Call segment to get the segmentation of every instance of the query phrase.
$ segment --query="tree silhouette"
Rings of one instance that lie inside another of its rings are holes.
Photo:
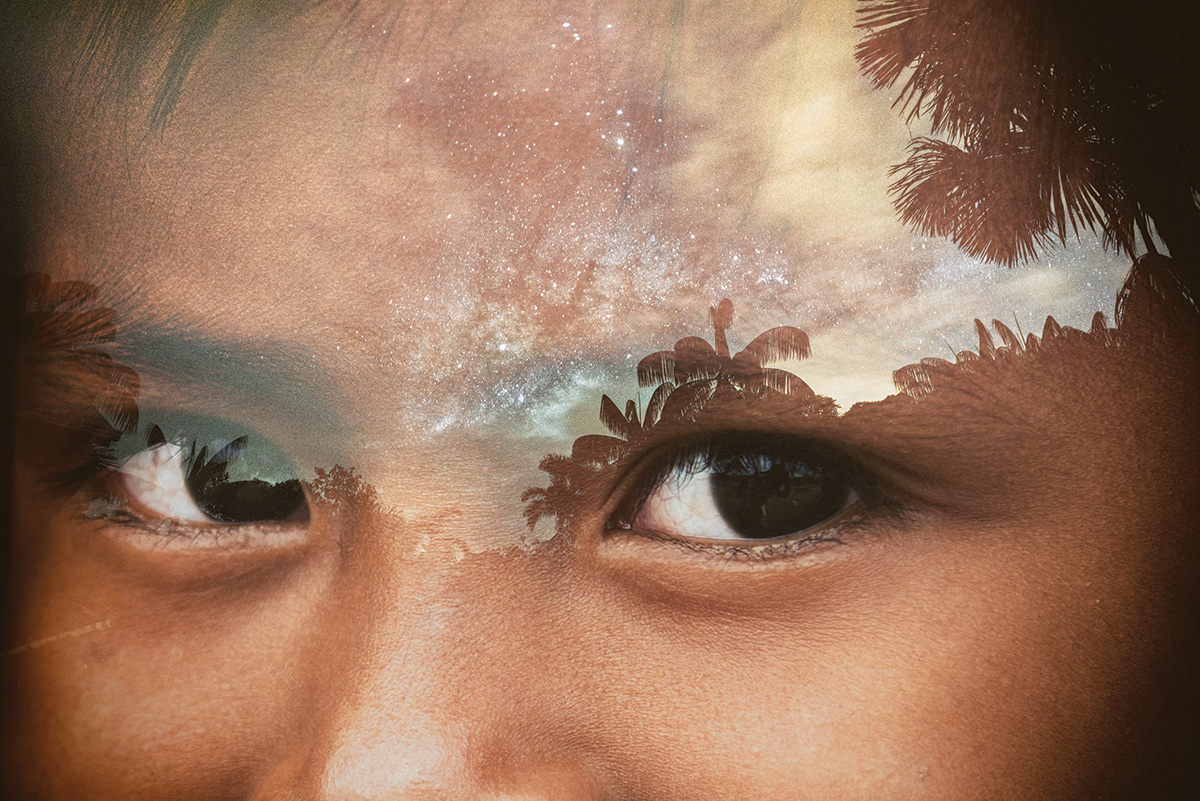
[[[1113,369],[1112,359],[1137,361],[1146,359],[1165,360],[1159,368],[1168,372],[1178,366],[1178,354],[1200,338],[1200,316],[1181,285],[1172,260],[1160,254],[1146,254],[1135,260],[1121,292],[1117,293],[1112,326],[1104,313],[1096,311],[1087,330],[1059,324],[1053,317],[1047,316],[1040,332],[1016,333],[999,320],[992,320],[991,329],[980,319],[974,321],[978,342],[976,350],[965,349],[956,353],[953,360],[927,357],[892,372],[897,394],[881,401],[863,404],[850,410],[846,417],[877,416],[893,420],[905,401],[922,400],[940,391],[957,387],[978,397],[994,395],[988,382],[1004,374],[1012,378],[1011,370],[1030,369],[1041,363],[1044,369],[1058,370],[1064,365],[1088,363],[1090,353],[1109,348],[1108,368],[1099,373],[1107,380],[1121,380],[1122,369]],[[957,402],[953,393],[948,403]]]
[[[136,371],[114,359],[107,350],[116,340],[115,310],[96,304],[97,286],[77,281],[55,281],[43,273],[29,273],[6,280],[4,290],[17,299],[17,315],[5,323],[14,328],[10,345],[14,355],[15,412],[22,417],[42,420],[113,439],[138,425],[139,413],[137,400],[141,381]]]
[[[913,139],[905,162],[893,168],[892,190],[902,221],[924,233],[948,237],[969,255],[1009,266],[1029,260],[1049,246],[1087,229],[1102,234],[1105,244],[1135,255],[1135,228],[1152,253],[1155,249],[1151,230],[1158,234],[1195,296],[1196,265],[1200,263],[1200,211],[1195,203],[1200,184],[1200,152],[1195,133],[1200,125],[1200,93],[1194,88],[1200,65],[1196,42],[1200,19],[1194,5],[1155,0],[1126,4],[1091,4],[1073,0],[994,2],[987,0],[860,0],[858,26],[869,31],[856,50],[860,68],[877,89],[899,87],[896,102],[908,121],[927,117],[934,136]]]
[[[805,332],[790,326],[779,326],[763,333],[731,358],[725,331],[732,325],[733,305],[729,299],[723,299],[716,308],[710,307],[709,317],[714,327],[714,347],[700,337],[685,337],[677,342],[672,351],[661,351],[648,355],[640,361],[637,370],[639,385],[643,387],[657,386],[656,395],[666,386],[720,378],[742,388],[768,388],[789,394],[795,390],[812,392],[794,374],[765,366],[770,363],[792,359],[804,359],[810,355],[809,341]],[[653,396],[647,408],[647,421],[655,404]]]

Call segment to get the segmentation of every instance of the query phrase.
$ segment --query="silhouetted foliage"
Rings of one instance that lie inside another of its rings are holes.
[[[351,509],[372,513],[381,512],[384,508],[379,499],[377,489],[352,468],[348,468],[336,463],[331,469],[314,468],[314,477],[306,483],[310,498],[315,502],[330,504],[336,508]]]
[[[936,138],[915,138],[892,188],[902,220],[923,233],[949,237],[969,255],[1010,266],[1033,258],[1047,247],[1085,229],[1101,233],[1106,244],[1134,255],[1136,228],[1152,250],[1151,225],[1175,257],[1174,268],[1192,277],[1200,256],[1200,214],[1194,198],[1200,187],[1200,152],[1195,133],[1200,125],[1198,18],[1195,5],[1156,0],[1124,4],[1097,4],[1068,0],[993,2],[986,0],[860,0],[858,26],[869,31],[856,53],[862,70],[877,88],[899,87],[896,103],[908,120],[927,118]]]
[[[11,288],[22,300],[21,318],[16,325],[15,408],[16,414],[41,419],[89,432],[114,436],[137,427],[139,411],[136,399],[141,386],[137,371],[114,360],[104,349],[115,339],[114,309],[94,305],[96,287],[79,281],[52,281],[46,274],[30,273],[19,277]]]
[[[1051,315],[1046,318],[1040,334],[1030,333],[1020,336],[999,320],[993,320],[990,326],[996,337],[979,318],[974,321],[978,344],[976,351],[966,350],[956,353],[953,361],[937,358],[924,358],[919,363],[907,365],[893,372],[893,383],[900,394],[918,400],[960,380],[966,375],[1045,355],[1077,359],[1080,354],[1066,354],[1066,349],[1076,347],[1096,348],[1129,347],[1135,340],[1143,343],[1156,337],[1180,337],[1193,341],[1200,333],[1200,317],[1188,290],[1182,285],[1170,258],[1159,254],[1147,254],[1137,259],[1124,286],[1116,298],[1114,326],[1110,326],[1104,314],[1097,311],[1087,331],[1060,325]]]
[[[726,338],[726,329],[732,324],[733,303],[725,298],[714,308],[710,308],[710,319],[713,324],[715,348],[699,337],[685,337],[676,343],[673,350],[656,352],[643,358],[638,365],[638,380],[641,387],[657,386],[656,396],[664,385],[679,386],[720,377],[741,389],[757,389],[768,388],[785,393],[812,391],[792,373],[765,367],[769,363],[793,359],[804,359],[810,355],[808,336],[803,331],[789,326],[775,327],[759,335],[746,347],[731,357]],[[646,414],[647,424],[654,424],[656,403],[653,395]]]

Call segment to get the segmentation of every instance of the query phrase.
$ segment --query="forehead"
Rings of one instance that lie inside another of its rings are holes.
[[[157,94],[136,95],[126,115],[100,113],[56,139],[63,212],[52,223],[86,231],[86,260],[179,306],[203,289],[222,288],[233,270],[246,296],[237,325],[305,335],[316,316],[334,330],[348,317],[394,329],[396,320],[501,353],[625,339],[625,333],[661,329],[669,337],[684,333],[721,295],[733,296],[748,330],[777,322],[778,309],[789,309],[812,335],[858,320],[886,321],[900,339],[906,322],[886,313],[942,289],[993,297],[1005,319],[1034,298],[1068,294],[1084,315],[1111,302],[1111,284],[1081,299],[1081,285],[1111,270],[1094,249],[1061,256],[1068,269],[1030,269],[1013,282],[901,227],[887,197],[888,167],[900,159],[911,134],[884,92],[872,91],[852,61],[857,38],[851,1],[799,4],[591,4],[489,3],[466,7],[427,3],[328,5],[270,13],[233,5],[201,48],[163,132],[142,130]],[[147,47],[146,84],[169,66],[170,54]],[[458,362],[429,352],[422,364]]]
[[[174,53],[171,32],[147,46],[139,85],[120,98],[73,59],[61,59],[35,112],[47,134],[35,147],[40,193],[36,260],[45,271],[95,282],[129,319],[163,320],[195,334],[187,345],[142,342],[148,394],[176,404],[181,362],[198,365],[186,376],[192,404],[241,408],[254,401],[228,392],[213,373],[231,369],[197,351],[292,355],[293,371],[338,413],[338,443],[364,465],[426,448],[445,454],[444,436],[475,461],[523,464],[515,483],[529,487],[538,453],[567,448],[571,436],[594,429],[598,394],[633,397],[636,360],[687,335],[709,335],[708,307],[727,295],[735,300],[734,340],[782,323],[802,327],[814,345],[802,377],[845,406],[891,393],[891,370],[923,357],[969,346],[970,317],[999,318],[1038,330],[1046,314],[1082,327],[1096,309],[1108,310],[1127,266],[1090,243],[1013,272],[974,262],[943,241],[923,238],[900,225],[888,196],[889,172],[916,131],[903,123],[886,92],[874,91],[856,68],[853,2],[825,0],[807,3],[635,3],[325,4],[305,9],[232,4],[205,39],[161,129],[148,124]],[[248,395],[270,398],[267,371]]]

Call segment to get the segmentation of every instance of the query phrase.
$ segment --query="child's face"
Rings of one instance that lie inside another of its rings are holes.
[[[94,297],[43,315],[43,330],[67,331],[86,309],[111,308],[116,340],[32,346],[20,393],[10,623],[3,661],[16,733],[5,756],[6,789],[26,798],[604,798],[608,799],[1091,798],[1164,769],[1185,697],[1195,580],[1196,328],[1167,301],[1139,297],[1119,331],[1055,337],[962,367],[930,367],[931,381],[890,396],[893,371],[925,357],[982,350],[970,319],[995,317],[1041,337],[1046,313],[1083,330],[1111,307],[1128,262],[1086,243],[1012,272],[971,262],[943,241],[918,237],[897,223],[885,189],[912,133],[856,72],[851,6],[836,2],[762,8],[519,3],[356,5],[283,13],[231,7],[199,55],[164,129],[147,127],[166,56],[152,49],[142,86],[118,101],[69,46],[51,54],[24,96],[28,270],[51,276],[39,298],[85,281]],[[805,329],[813,355],[786,365],[820,396],[719,392],[695,414],[631,433],[611,466],[538,462],[599,427],[600,395],[635,399],[643,421],[655,384],[637,391],[638,360],[689,335],[715,342],[709,307],[733,298],[732,353],[773,325]],[[751,539],[713,504],[717,473],[735,463],[770,464],[787,475],[789,524],[762,501],[767,538]],[[271,492],[198,505],[178,460],[250,436],[241,467]],[[131,407],[139,420],[89,475],[82,422]]]

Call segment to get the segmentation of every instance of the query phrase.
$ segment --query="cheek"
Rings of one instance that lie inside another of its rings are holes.
[[[311,696],[307,675],[296,669],[296,660],[319,630],[319,604],[331,575],[327,559],[282,569],[268,581],[233,581],[175,594],[140,582],[136,572],[97,556],[98,549],[85,538],[104,536],[100,531],[79,531],[78,523],[46,512],[48,505],[18,505],[14,593],[16,614],[9,620],[9,642],[14,642],[2,665],[11,703],[5,722],[20,735],[5,752],[7,797],[207,797],[216,786],[233,793],[250,791],[254,777],[294,725],[298,698]]]
[[[1146,625],[1159,593],[1144,582],[1146,566],[1121,539],[1092,538],[1090,549],[1054,530],[956,530],[945,528],[898,543],[859,543],[841,563],[776,572],[765,580],[747,575],[710,579],[708,600],[643,572],[640,582],[614,576],[585,552],[520,560],[537,583],[503,582],[521,566],[497,556],[450,590],[470,629],[486,629],[488,636],[451,641],[444,626],[420,630],[390,622],[378,597],[331,589],[329,565],[317,563],[262,586],[152,598],[50,548],[23,592],[49,600],[21,624],[28,631],[81,633],[25,651],[7,666],[22,690],[14,722],[39,736],[25,740],[15,759],[56,783],[62,797],[250,792],[283,753],[304,754],[306,742],[343,736],[334,710],[366,665],[360,644],[394,625],[410,639],[387,656],[460,667],[438,673],[459,688],[436,703],[483,709],[479,721],[508,714],[510,735],[584,738],[632,798],[973,797],[983,785],[1009,798],[1043,798],[1046,787],[1102,787],[1117,759],[1117,739],[1142,722],[1130,716],[1152,681],[1165,632]],[[385,708],[401,724],[422,700],[380,691],[354,701]],[[408,578],[383,583],[396,598],[435,598]],[[385,581],[374,549],[347,573]],[[100,611],[111,626],[84,632]]]
[[[64,523],[34,504],[19,506],[17,643],[37,644],[6,658],[5,673],[20,690],[10,721],[24,736],[11,758],[28,780],[63,797],[249,795],[284,758],[302,762],[312,745],[328,739],[348,754],[364,753],[366,739],[400,731],[426,716],[447,739],[461,725],[480,737],[577,746],[605,766],[625,798],[970,798],[984,787],[1004,798],[1095,797],[1152,749],[1156,710],[1172,700],[1176,642],[1187,615],[1188,555],[1195,500],[1168,491],[1170,475],[1184,474],[1193,451],[1173,445],[1164,423],[1121,436],[1096,437],[1029,472],[1044,477],[1039,494],[1012,485],[1011,503],[977,524],[937,522],[892,536],[851,542],[826,563],[789,563],[778,569],[724,570],[692,558],[657,566],[642,550],[622,561],[582,540],[526,553],[467,557],[434,547],[416,552],[414,530],[386,531],[369,515],[351,521],[357,548],[274,574],[171,593],[151,590],[97,560]],[[1073,407],[1045,424],[1049,429],[1102,431],[1115,406],[1107,402],[1085,412]]]
[[[679,798],[719,797],[976,798],[982,786],[1005,798],[1045,798],[1047,792],[1102,792],[1126,769],[1129,751],[1144,748],[1154,723],[1143,712],[1160,673],[1171,625],[1146,624],[1162,598],[1123,544],[1096,540],[1088,549],[1052,530],[956,530],[945,526],[903,543],[848,545],[846,562],[792,570],[755,596],[762,605],[755,613],[747,604],[683,602],[657,578],[627,589],[608,613],[606,639],[623,644],[607,663],[596,667],[595,683],[609,692],[590,700],[618,730],[635,733],[629,746],[645,786],[672,787]],[[726,592],[721,584],[710,582],[710,595]]]

